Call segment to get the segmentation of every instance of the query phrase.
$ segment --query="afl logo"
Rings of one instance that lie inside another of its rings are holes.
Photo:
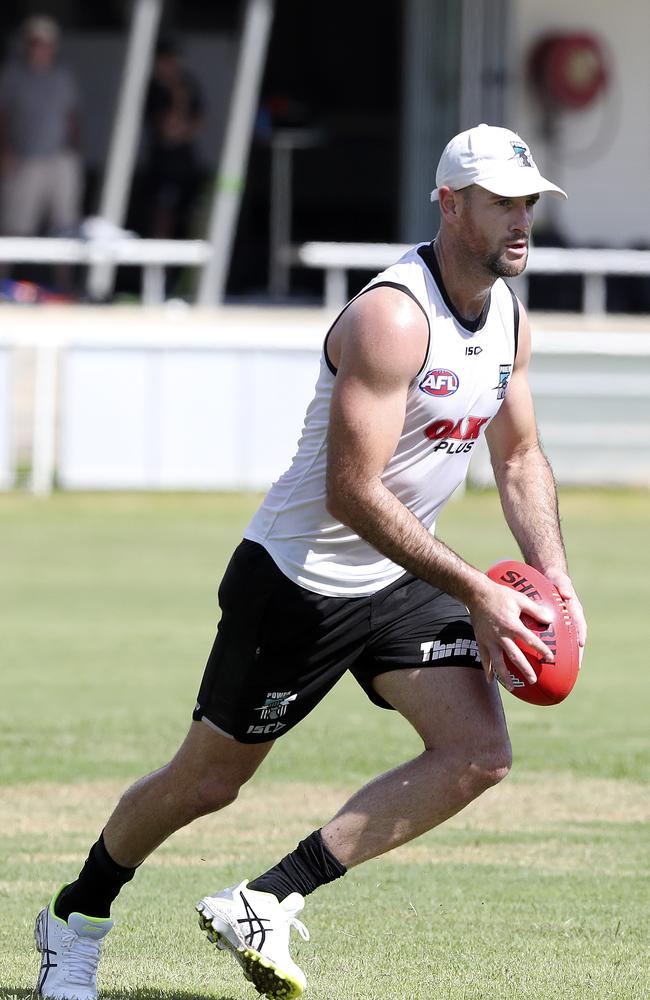
[[[420,390],[429,395],[438,397],[449,396],[456,392],[459,387],[459,380],[457,375],[452,371],[445,369],[435,369],[428,372],[419,385]]]

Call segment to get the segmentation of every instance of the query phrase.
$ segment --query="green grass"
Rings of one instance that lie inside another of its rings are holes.
[[[359,998],[366,1000],[559,1000],[649,998],[650,744],[649,583],[650,502],[646,493],[575,493],[562,496],[563,521],[574,577],[591,625],[580,682],[569,700],[553,709],[534,708],[504,696],[516,756],[512,777],[451,822],[387,857],[364,865],[308,901],[306,917],[313,943],[296,947],[315,1000]],[[34,915],[57,884],[74,875],[124,784],[167,760],[186,730],[218,615],[216,593],[222,570],[257,500],[248,496],[58,495],[44,502],[16,494],[1,497],[0,641],[1,657],[0,742],[0,998],[30,994],[37,961],[30,944]],[[371,707],[352,681],[344,680],[303,725],[279,743],[234,807],[179,833],[145,865],[114,909],[120,927],[107,944],[101,979],[104,998],[244,1000],[255,995],[226,956],[215,956],[195,930],[191,904],[206,891],[258,873],[329,816],[349,790],[418,750],[418,742],[397,716]],[[479,567],[516,553],[493,494],[469,494],[451,506],[440,524],[441,536]]]

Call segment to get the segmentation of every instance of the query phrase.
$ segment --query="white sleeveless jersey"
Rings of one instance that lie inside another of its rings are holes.
[[[502,403],[514,362],[519,315],[516,299],[502,279],[495,282],[480,318],[471,323],[458,316],[444,289],[432,244],[421,244],[373,279],[358,295],[383,284],[401,289],[417,302],[429,323],[429,342],[425,362],[408,389],[404,426],[397,447],[382,476],[382,482],[433,534],[438,513],[464,479],[474,447]],[[328,357],[326,338],[314,397],[307,411],[303,431],[291,467],[272,487],[245,532],[245,537],[261,544],[288,578],[308,590],[327,596],[358,596],[372,594],[392,583],[406,571],[326,512],[326,470],[328,419],[335,371]]]

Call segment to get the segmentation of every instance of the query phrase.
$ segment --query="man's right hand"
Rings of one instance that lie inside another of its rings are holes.
[[[478,585],[468,605],[483,667],[489,681],[493,680],[496,674],[509,691],[513,690],[513,680],[504,660],[505,655],[529,683],[536,683],[536,674],[516,642],[521,642],[536,652],[546,663],[554,660],[552,651],[542,641],[537,634],[527,627],[521,619],[524,614],[546,625],[552,620],[552,614],[544,605],[534,602],[522,594],[495,583],[485,577]]]

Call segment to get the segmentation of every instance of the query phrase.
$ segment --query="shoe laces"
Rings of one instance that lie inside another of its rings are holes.
[[[82,986],[93,986],[99,959],[101,943],[93,938],[78,935],[73,929],[67,928],[63,934],[63,943],[66,949],[64,958],[65,976],[69,982]]]
[[[296,910],[291,906],[292,898],[290,897],[280,904],[281,908],[286,916],[287,922],[289,926],[295,928],[303,940],[310,941],[310,936],[309,931],[302,921],[295,916]],[[301,899],[298,909],[302,909],[303,904]]]
[[[308,941],[310,940],[310,934],[304,923],[294,916],[289,915],[287,917],[289,926],[296,929],[303,940]]]

